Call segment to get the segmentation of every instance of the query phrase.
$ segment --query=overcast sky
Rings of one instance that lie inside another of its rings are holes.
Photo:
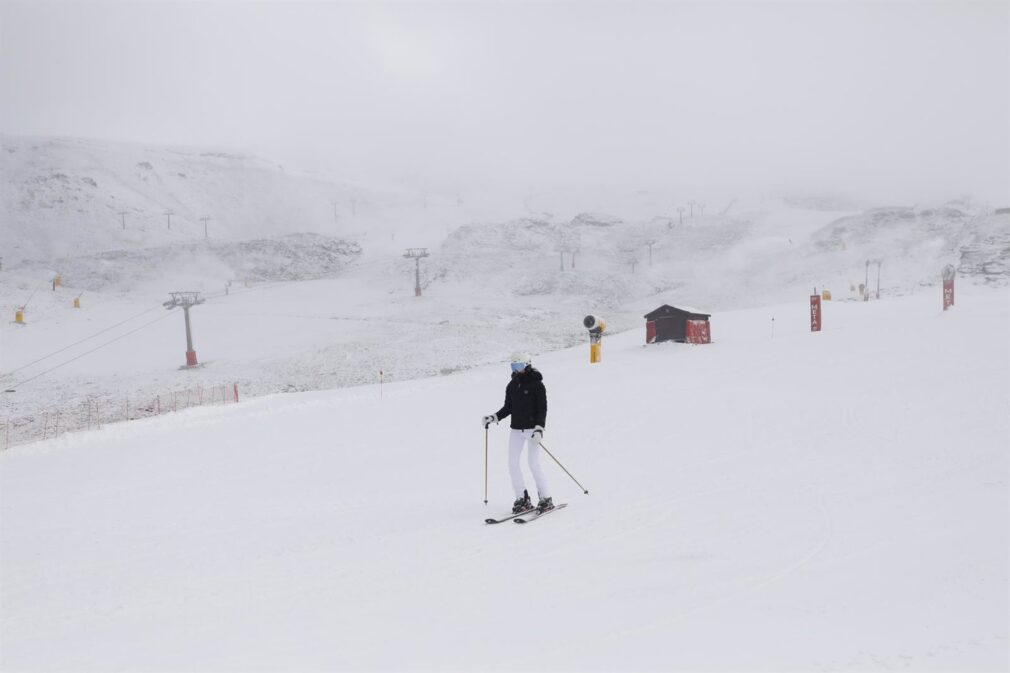
[[[927,200],[967,193],[1010,206],[1010,2],[992,2],[427,2],[373,3],[272,2],[160,3],[0,2],[0,132],[21,135],[63,135],[241,149],[279,156],[324,157],[350,177],[411,175],[444,184],[608,185],[631,189],[682,185],[715,193],[795,188],[897,200]]]

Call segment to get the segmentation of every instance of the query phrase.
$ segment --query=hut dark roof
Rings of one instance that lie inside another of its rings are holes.
[[[645,315],[646,320],[654,320],[661,317],[681,316],[690,319],[708,319],[712,314],[701,313],[696,311],[683,309],[665,304]]]

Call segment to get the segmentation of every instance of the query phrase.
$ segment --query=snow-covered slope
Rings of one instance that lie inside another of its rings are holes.
[[[1003,212],[991,214],[980,221],[978,226],[973,228],[970,238],[962,244],[959,272],[978,276],[995,283],[1005,283],[1010,277],[1010,209],[1002,209]]]
[[[854,296],[850,290],[865,282],[868,260],[881,262],[881,291],[899,292],[922,283],[935,283],[944,264],[960,264],[962,273],[1007,282],[1010,254],[999,246],[1010,232],[1005,215],[989,215],[985,209],[966,203],[952,203],[932,211],[909,208],[876,209],[859,213],[794,207],[778,199],[749,203],[734,202],[714,215],[673,219],[657,217],[642,221],[584,214],[565,220],[526,218],[501,224],[461,227],[451,232],[433,260],[433,282],[464,285],[490,293],[499,292],[504,277],[512,294],[523,296],[584,297],[612,311],[648,297],[668,296],[716,311],[779,302],[816,288],[833,290],[838,297]],[[972,245],[981,261],[966,262],[960,248]],[[876,287],[875,263],[871,287]]]
[[[555,465],[548,466],[556,498],[570,507],[528,526],[483,526],[483,517],[506,510],[512,497],[506,476],[503,427],[490,430],[490,506],[484,507],[484,434],[477,420],[499,406],[508,369],[503,364],[445,377],[377,386],[264,398],[223,409],[201,409],[13,449],[0,456],[0,666],[6,670],[891,670],[1002,670],[1008,666],[1007,513],[1010,293],[963,285],[954,310],[942,313],[936,288],[874,303],[827,302],[823,333],[809,334],[804,303],[723,313],[713,318],[716,344],[641,346],[641,331],[605,338],[602,364],[589,366],[584,346],[536,357],[551,396],[545,444],[591,492],[585,496]]]
[[[334,179],[327,175],[294,170],[257,157],[207,149],[152,146],[71,138],[0,137],[0,212],[3,218],[0,230],[0,249],[9,267],[23,260],[50,260],[114,250],[154,247],[203,239],[205,235],[218,240],[260,238],[307,232],[357,239],[369,231],[416,231],[435,221],[442,223],[462,216],[461,209],[434,195],[425,202],[424,194],[407,189],[379,188]]]
[[[254,158],[214,152],[157,148],[73,139],[3,137],[2,146],[3,198],[5,225],[0,242],[10,263],[22,258],[42,259],[140,246],[158,245],[204,237],[203,216],[212,217],[207,226],[216,238],[316,230],[320,225],[333,227],[332,206],[327,220],[328,199],[334,198],[335,186],[290,177],[282,168]]]
[[[338,276],[362,251],[357,243],[333,237],[301,233],[272,238],[235,241],[202,241],[131,250],[112,250],[92,255],[76,255],[52,262],[23,262],[19,269],[38,276],[58,274],[67,286],[96,291],[117,291],[124,289],[135,296],[162,296],[172,288],[184,287],[195,290],[216,291],[230,283],[296,281]]]

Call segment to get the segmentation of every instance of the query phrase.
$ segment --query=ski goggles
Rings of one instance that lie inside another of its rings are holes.
[[[512,371],[517,373],[523,371],[527,366],[525,362],[512,362],[511,367]]]

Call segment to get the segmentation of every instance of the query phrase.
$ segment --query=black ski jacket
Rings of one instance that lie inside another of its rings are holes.
[[[506,388],[504,405],[496,414],[499,421],[511,415],[512,419],[509,427],[515,429],[531,429],[538,425],[545,428],[547,408],[546,391],[541,373],[532,367],[528,367],[525,371],[512,374],[512,378]]]

